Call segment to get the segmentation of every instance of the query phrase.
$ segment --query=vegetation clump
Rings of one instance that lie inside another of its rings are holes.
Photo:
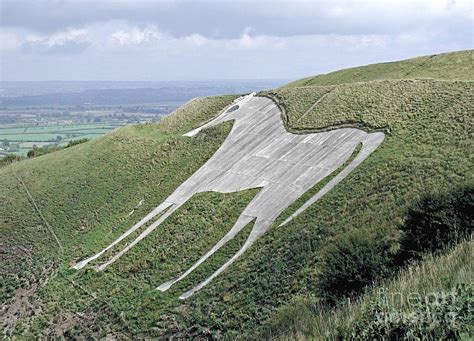
[[[401,245],[400,261],[407,261],[413,258],[421,258],[422,254],[426,252],[435,252],[452,246],[469,237],[474,232],[474,188],[470,186],[466,186],[454,191],[437,195],[425,195],[420,199],[416,201],[408,211],[406,220],[402,227],[404,234]]]
[[[410,303],[413,307],[412,311],[406,312],[398,308],[384,296],[383,288],[378,294],[378,298],[371,299],[364,305],[362,313],[354,323],[349,335],[344,335],[343,339],[360,340],[414,340],[418,339],[443,340],[458,340],[472,332],[473,317],[472,312],[472,299],[474,292],[474,287],[471,282],[457,285],[448,291],[433,292],[424,297],[415,294],[410,297]]]
[[[0,158],[0,167],[10,164],[14,162],[20,161],[23,159],[19,156],[14,154],[10,154],[4,157]]]
[[[318,286],[318,296],[324,298],[329,304],[334,304],[342,298],[356,295],[361,293],[363,289],[378,280],[388,277],[393,271],[393,263],[394,257],[398,250],[398,237],[391,232],[381,229],[355,229],[347,232],[336,237],[334,241],[330,242],[324,253],[319,275]]]
[[[86,138],[82,138],[80,139],[72,140],[68,142],[68,144],[64,147],[67,148],[80,144],[84,143],[90,140],[91,139]]]

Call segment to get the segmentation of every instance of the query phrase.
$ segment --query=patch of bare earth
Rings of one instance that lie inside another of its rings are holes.
[[[25,284],[20,288],[16,289],[15,293],[9,300],[2,304],[0,318],[0,323],[3,333],[3,337],[11,337],[14,330],[21,325],[23,331],[28,331],[35,317],[39,316],[42,312],[41,305],[41,301],[37,294],[38,289],[47,283],[50,278],[54,275],[55,271],[54,265],[50,265],[44,268],[38,279],[25,279]]]

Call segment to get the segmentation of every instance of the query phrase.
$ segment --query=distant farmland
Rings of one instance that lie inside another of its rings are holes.
[[[93,139],[101,136],[122,125],[121,123],[116,122],[112,123],[91,123],[83,124],[73,123],[69,124],[65,123],[55,124],[18,124],[0,125],[0,156],[8,154],[14,154],[26,156],[27,152],[34,147],[51,146],[61,146],[66,144],[70,141],[84,138]]]

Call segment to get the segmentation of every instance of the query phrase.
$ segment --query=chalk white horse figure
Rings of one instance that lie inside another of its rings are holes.
[[[112,243],[97,254],[76,264],[74,268],[79,269],[100,256],[145,224],[160,214],[159,218],[149,226],[134,240],[96,269],[101,271],[114,262],[150,233],[196,193],[212,191],[224,193],[235,192],[255,188],[262,188],[246,207],[228,233],[192,266],[178,277],[160,285],[157,289],[164,291],[187,276],[214,253],[229,241],[248,224],[255,220],[253,227],[246,241],[239,251],[209,277],[197,286],[180,296],[181,300],[187,298],[206,285],[227,268],[239,257],[262,235],[285,209],[316,184],[344,164],[351,156],[358,144],[362,143],[362,148],[355,158],[338,174],[334,177],[315,195],[280,225],[285,224],[329,191],[375,150],[384,139],[384,134],[380,132],[370,134],[357,129],[339,129],[327,132],[304,134],[292,134],[285,129],[278,106],[270,98],[258,97],[253,93],[235,101],[230,107],[210,122],[184,135],[191,137],[203,129],[234,119],[232,130],[222,145],[204,165],[182,184],[162,203]]]

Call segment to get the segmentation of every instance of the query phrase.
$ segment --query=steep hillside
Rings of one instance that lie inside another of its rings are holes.
[[[250,225],[187,279],[164,294],[154,289],[157,285],[186,269],[225,234],[258,190],[226,194],[203,193],[192,198],[158,229],[104,272],[70,269],[71,261],[77,261],[105,246],[158,204],[211,157],[227,136],[232,124],[228,122],[203,131],[192,139],[181,135],[213,118],[238,96],[225,96],[193,100],[159,123],[126,127],[97,140],[0,168],[0,193],[1,273],[2,324],[5,336],[35,336],[98,337],[102,336],[133,337],[187,336],[234,337],[253,332],[269,321],[276,321],[275,313],[300,296],[318,299],[316,288],[321,269],[321,260],[326,248],[340,235],[352,230],[367,229],[384,231],[396,240],[399,225],[404,222],[407,209],[425,192],[443,192],[458,186],[472,185],[472,142],[474,78],[470,76],[472,51],[441,55],[455,57],[436,65],[416,62],[418,75],[433,76],[432,69],[448,70],[444,80],[398,80],[396,71],[414,60],[368,67],[379,70],[356,75],[348,69],[335,78],[306,86],[276,89],[261,94],[273,98],[284,110],[284,123],[291,132],[318,131],[350,126],[386,132],[386,140],[372,155],[334,189],[285,227],[277,227],[280,222],[297,208],[305,198],[287,209],[265,235],[230,268],[199,293],[185,301],[177,300],[184,289],[208,276],[239,248],[250,232]]]

